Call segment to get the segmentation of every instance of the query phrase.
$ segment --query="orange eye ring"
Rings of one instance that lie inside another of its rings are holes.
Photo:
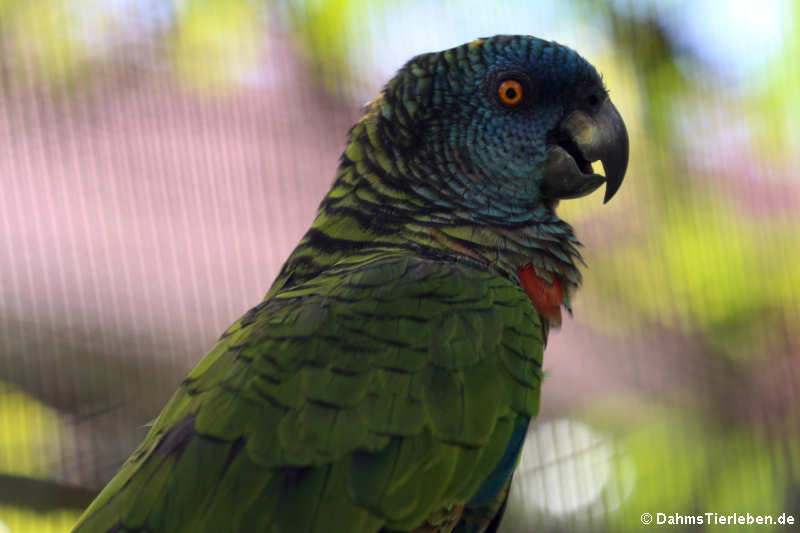
[[[523,88],[521,83],[512,79],[508,79],[501,83],[498,88],[498,97],[503,104],[513,106],[518,104],[522,101],[523,95]]]

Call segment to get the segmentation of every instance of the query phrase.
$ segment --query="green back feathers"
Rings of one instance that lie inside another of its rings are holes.
[[[192,371],[154,425],[148,437],[88,511],[77,531],[208,531],[332,532],[339,523],[342,531],[372,533],[382,527],[404,530],[421,525],[429,514],[467,501],[502,457],[517,418],[535,415],[538,405],[543,341],[541,325],[524,293],[515,284],[473,264],[412,257],[400,251],[377,250],[350,257],[309,282],[274,294],[231,326],[204,360]]]

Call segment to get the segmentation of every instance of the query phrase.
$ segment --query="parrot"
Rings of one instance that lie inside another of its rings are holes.
[[[628,164],[629,144],[626,127],[595,67],[569,47],[528,35],[498,35],[411,58],[364,108],[362,117],[351,127],[332,185],[307,232],[283,265],[263,300],[233,323],[181,383],[140,444],[78,520],[75,533],[180,532],[365,533],[492,533],[498,529],[529,424],[539,411],[544,347],[581,282],[579,242],[571,226],[555,214],[560,200],[582,197],[605,185],[604,204],[620,189]]]

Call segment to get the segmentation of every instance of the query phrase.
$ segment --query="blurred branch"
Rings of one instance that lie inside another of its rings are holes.
[[[67,508],[83,509],[88,506],[95,496],[96,492],[85,488],[61,483],[50,480],[36,479],[20,476],[0,474],[0,503],[14,506],[27,507],[39,511]]]

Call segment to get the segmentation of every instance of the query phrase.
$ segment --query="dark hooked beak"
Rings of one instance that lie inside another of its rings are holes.
[[[556,199],[577,198],[593,192],[604,182],[606,183],[604,203],[609,201],[620,187],[627,167],[629,151],[628,135],[622,118],[608,97],[594,111],[572,110],[557,127],[552,142],[548,145],[544,179],[541,190],[546,197]],[[602,162],[605,176],[593,173],[591,163],[598,160]]]

